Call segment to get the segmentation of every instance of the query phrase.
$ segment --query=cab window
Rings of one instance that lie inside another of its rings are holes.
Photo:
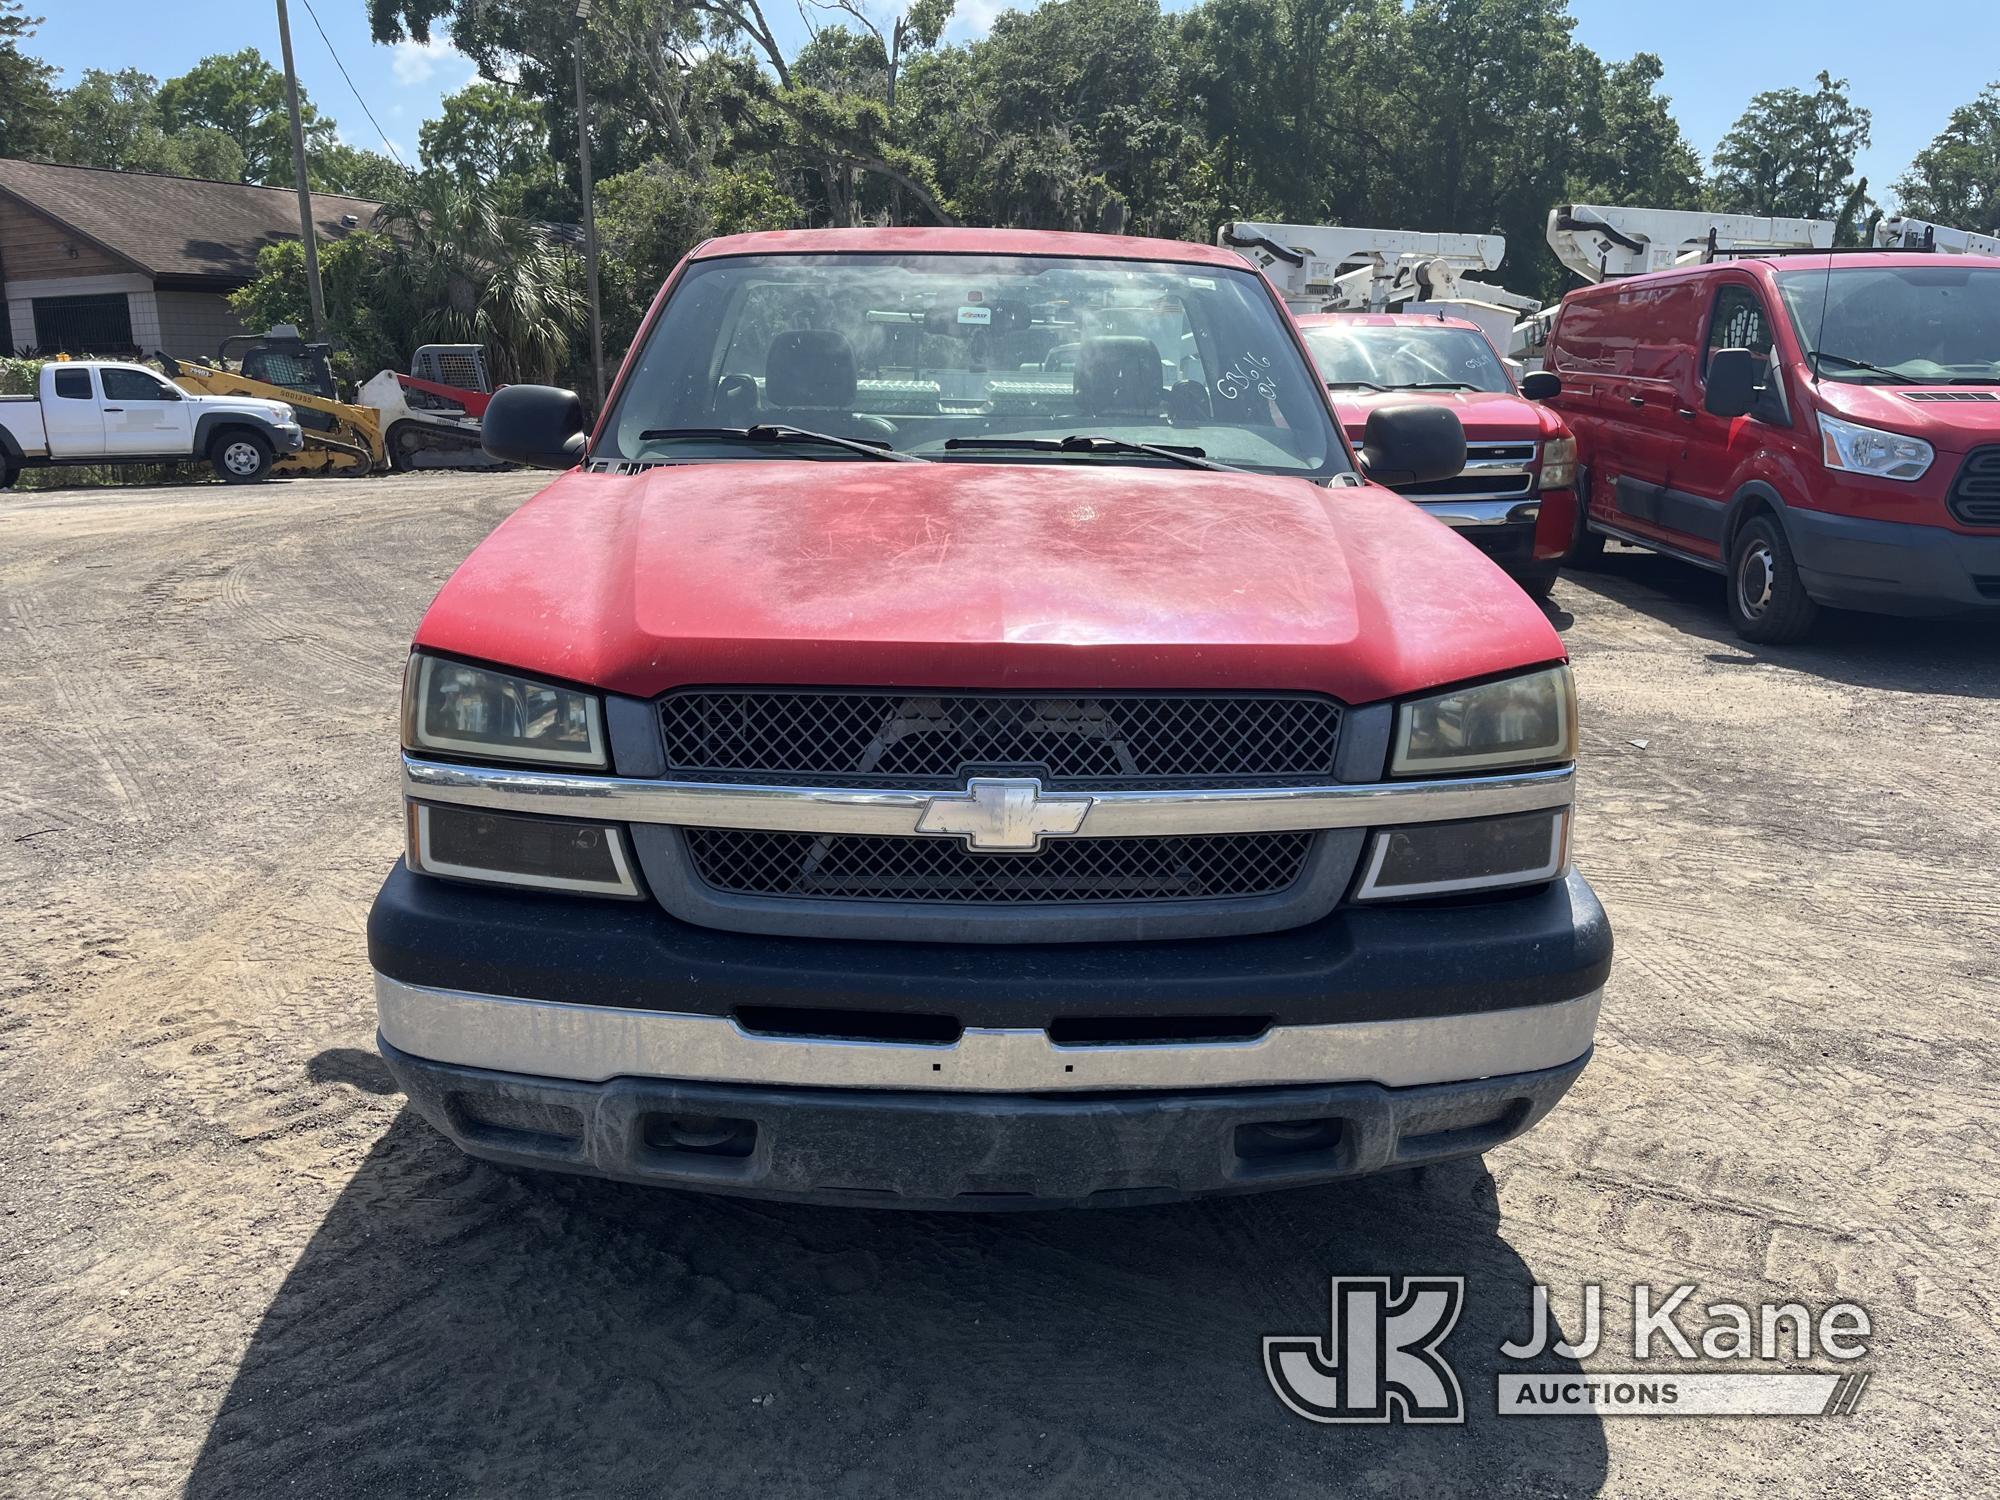
[[[1759,362],[1760,376],[1757,386],[1757,402],[1751,414],[1769,422],[1783,424],[1789,421],[1781,382],[1775,379],[1777,357],[1771,322],[1759,293],[1753,287],[1731,282],[1718,288],[1701,363],[1704,377],[1713,354],[1717,349],[1747,348]]]
[[[54,393],[59,398],[88,400],[93,396],[89,371],[82,369],[58,369],[54,376]]]
[[[182,399],[178,389],[144,371],[113,367],[100,370],[106,401],[149,402],[176,401]]]

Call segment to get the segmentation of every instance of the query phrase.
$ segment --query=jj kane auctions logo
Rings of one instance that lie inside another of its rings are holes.
[[[1464,1277],[1333,1277],[1330,1319],[1326,1334],[1265,1337],[1262,1360],[1271,1387],[1288,1410],[1314,1423],[1464,1423],[1465,1404],[1458,1377],[1442,1350],[1466,1303]],[[1865,1371],[1765,1370],[1500,1371],[1495,1380],[1495,1410],[1502,1416],[1599,1415],[1852,1415],[1871,1376]],[[1708,1323],[1693,1329],[1679,1320],[1698,1289],[1684,1283],[1663,1297],[1644,1284],[1632,1287],[1633,1360],[1644,1361],[1656,1353],[1719,1362],[1829,1359],[1848,1363],[1864,1356],[1873,1325],[1865,1309],[1851,1302],[1832,1303],[1817,1315],[1799,1301],[1748,1305],[1720,1300],[1703,1307]],[[1595,1283],[1582,1288],[1583,1335],[1567,1342],[1553,1326],[1547,1286],[1534,1285],[1527,1335],[1500,1345],[1500,1356],[1517,1361],[1590,1358],[1601,1344],[1603,1288]]]

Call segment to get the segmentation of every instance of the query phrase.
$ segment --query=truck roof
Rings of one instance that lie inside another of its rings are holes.
[[[903,227],[762,231],[710,239],[691,253],[694,260],[734,256],[902,252],[907,253],[1069,257],[1137,260],[1223,267],[1241,271],[1255,269],[1234,250],[1185,241],[1072,232],[1014,229],[907,226]]]

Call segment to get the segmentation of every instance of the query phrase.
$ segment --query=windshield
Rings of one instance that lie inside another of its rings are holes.
[[[1941,262],[1935,266],[1786,271],[1778,280],[1795,331],[1809,359],[1818,350],[1820,378],[1865,383],[2000,384],[2000,266]]]
[[[1508,373],[1487,338],[1471,329],[1448,326],[1325,324],[1304,328],[1305,338],[1329,387],[1421,388],[1460,388],[1505,393],[1514,389]]]
[[[776,441],[775,428],[805,429],[940,461],[1163,464],[1176,458],[1120,445],[1145,444],[1245,469],[1322,476],[1352,472],[1317,385],[1264,283],[1246,269],[1080,258],[898,254],[727,257],[688,266],[639,355],[605,429],[622,459],[716,459],[784,457],[866,461],[852,446]],[[1063,439],[1111,439],[1059,448]]]

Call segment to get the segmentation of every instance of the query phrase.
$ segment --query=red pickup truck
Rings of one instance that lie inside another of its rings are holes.
[[[1183,243],[1037,232],[894,229],[757,234],[706,243],[669,278],[590,433],[573,393],[518,385],[495,395],[483,429],[495,455],[568,471],[475,549],[425,615],[407,668],[402,740],[408,847],[370,913],[381,1050],[416,1109],[465,1150],[490,1160],[690,1188],[851,1204],[975,1208],[1117,1203],[1300,1184],[1481,1152],[1539,1121],[1587,1064],[1612,942],[1602,908],[1569,863],[1576,703],[1562,644],[1540,611],[1489,561],[1365,473],[1420,482],[1463,466],[1457,419],[1432,407],[1378,410],[1351,449],[1292,323],[1266,283],[1231,253]]]
[[[1386,406],[1423,402],[1444,406],[1459,417],[1467,439],[1467,462],[1459,474],[1415,483],[1397,483],[1394,488],[1478,546],[1538,599],[1548,596],[1576,530],[1576,443],[1562,418],[1542,403],[1560,393],[1560,380],[1540,372],[1518,382],[1481,327],[1467,320],[1415,313],[1381,314],[1336,313],[1300,316],[1299,321],[1350,440],[1360,443],[1371,412]]]

